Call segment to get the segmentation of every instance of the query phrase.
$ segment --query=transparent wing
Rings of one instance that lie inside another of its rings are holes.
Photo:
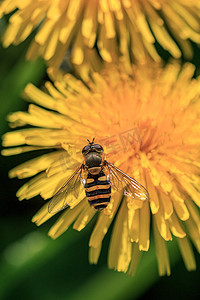
[[[52,198],[49,203],[48,208],[49,213],[54,213],[60,211],[69,206],[68,202],[71,198],[72,197],[78,197],[81,184],[83,179],[82,179],[81,175],[83,167],[83,165],[80,165],[72,175],[59,189]]]
[[[137,200],[142,200],[144,201],[149,199],[149,195],[148,192],[145,187],[144,188],[141,184],[118,168],[113,165],[112,163],[105,161],[105,165],[108,169],[109,173],[109,177],[111,184],[116,191],[124,190],[124,195],[131,197]]]

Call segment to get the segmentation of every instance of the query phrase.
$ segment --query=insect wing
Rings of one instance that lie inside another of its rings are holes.
[[[59,189],[52,198],[49,203],[48,208],[49,213],[55,213],[60,211],[69,206],[68,201],[73,197],[78,197],[81,184],[82,180],[81,176],[82,170],[82,164],[81,166],[76,169],[76,170],[72,175]]]
[[[148,192],[145,187],[144,188],[141,184],[118,168],[109,162],[105,161],[105,163],[108,169],[109,173],[109,178],[112,186],[118,191],[125,189],[124,190],[124,195],[131,197],[137,200],[144,200],[142,201],[149,199],[149,195]]]

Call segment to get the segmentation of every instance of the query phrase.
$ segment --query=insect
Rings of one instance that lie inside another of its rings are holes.
[[[124,195],[134,198],[137,200],[147,200],[149,197],[148,191],[141,184],[105,159],[104,151],[102,146],[94,143],[94,137],[91,143],[88,139],[88,143],[82,150],[83,158],[83,162],[75,171],[72,175],[59,189],[52,198],[49,203],[48,209],[50,213],[54,213],[68,207],[69,197],[78,197],[81,184],[84,185],[86,196],[90,205],[95,209],[99,211],[107,207],[110,201],[111,195],[111,187],[118,191],[123,191]]]

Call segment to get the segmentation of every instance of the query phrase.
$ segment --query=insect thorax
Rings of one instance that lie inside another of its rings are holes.
[[[102,163],[102,159],[101,154],[95,152],[91,152],[87,154],[85,158],[85,162],[86,168],[87,168],[89,173],[94,174],[98,174],[101,170]]]

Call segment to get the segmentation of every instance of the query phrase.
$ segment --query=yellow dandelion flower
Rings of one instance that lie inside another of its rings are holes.
[[[150,55],[156,62],[160,59],[155,46],[156,40],[160,46],[176,58],[180,57],[183,51],[186,57],[192,57],[192,49],[190,41],[200,44],[200,8],[199,1],[193,0],[139,0],[75,0],[37,0],[33,1],[29,0],[25,1],[19,0],[4,0],[0,6],[0,17],[11,12],[15,11],[9,19],[9,25],[4,35],[3,42],[5,48],[11,44],[18,44],[25,40],[35,28],[36,30],[36,35],[27,55],[30,60],[39,54],[46,60],[55,65],[59,65],[62,61],[65,55],[67,50],[71,50],[71,61],[77,65],[81,65],[87,52],[96,45],[102,58],[107,62],[113,61],[119,54],[125,57],[126,60],[135,59],[142,62]]]
[[[176,238],[186,267],[190,270],[195,269],[195,261],[190,241],[200,252],[200,218],[197,206],[200,206],[200,193],[199,176],[200,160],[199,155],[200,133],[200,78],[193,79],[194,66],[186,63],[182,68],[176,63],[169,65],[163,69],[155,65],[144,65],[137,68],[132,67],[132,74],[127,75],[120,67],[110,66],[100,74],[93,72],[90,82],[86,84],[69,74],[63,75],[50,68],[49,73],[54,83],[46,82],[44,92],[29,83],[25,90],[26,97],[34,103],[29,106],[28,112],[16,112],[9,115],[8,119],[13,127],[28,125],[35,126],[6,133],[3,137],[3,145],[8,148],[2,151],[4,155],[13,155],[39,149],[51,149],[51,152],[19,165],[10,171],[9,176],[23,178],[34,177],[20,188],[17,194],[20,200],[29,199],[39,194],[45,199],[51,198],[58,189],[82,162],[81,150],[87,143],[87,139],[95,137],[97,142],[103,146],[108,160],[141,183],[149,192],[149,201],[138,201],[112,189],[111,203],[103,210],[98,212],[97,220],[89,241],[89,259],[91,263],[97,263],[103,240],[111,224],[114,220],[108,257],[108,264],[110,268],[134,274],[142,252],[148,251],[150,244],[150,225],[151,219],[160,275],[170,274],[170,265],[166,243]],[[78,197],[71,197],[68,202],[70,208],[64,211],[50,230],[49,235],[54,239],[60,236],[73,222],[73,228],[80,231],[89,223],[96,213],[86,199],[83,187]],[[39,226],[54,215],[48,212],[48,202],[33,216],[33,221]]]

